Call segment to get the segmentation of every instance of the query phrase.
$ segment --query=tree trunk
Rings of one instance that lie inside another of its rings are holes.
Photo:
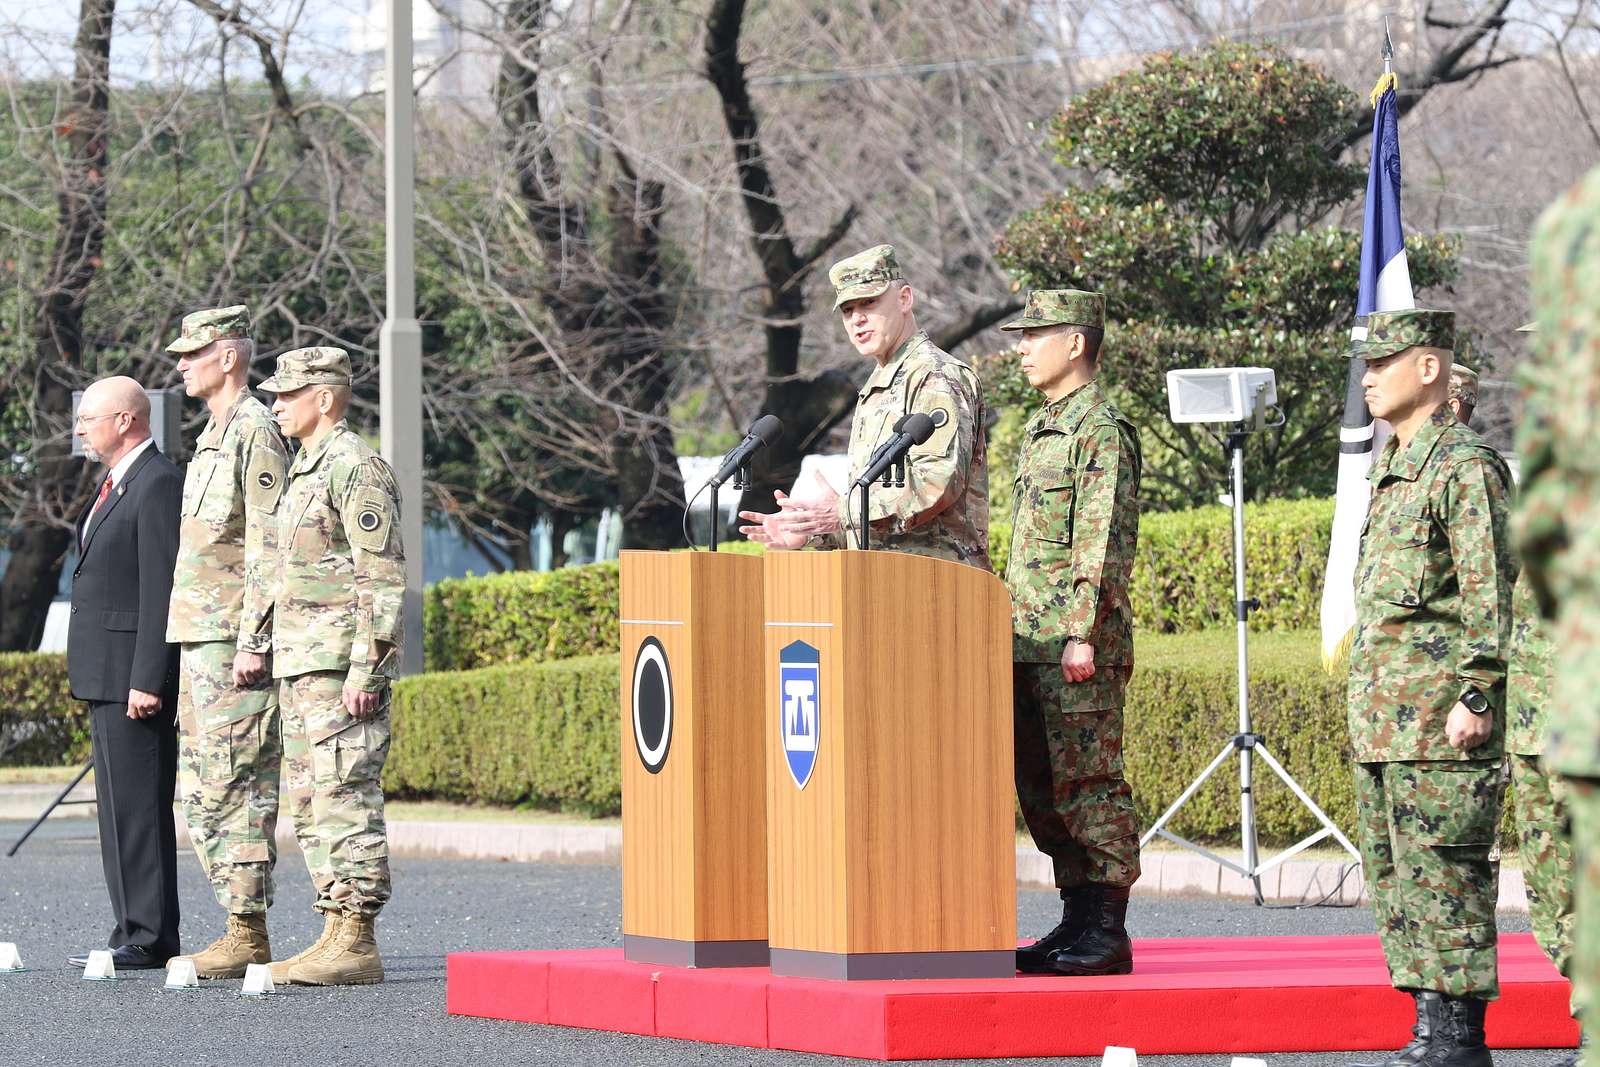
[[[68,428],[73,372],[82,365],[82,316],[88,288],[101,264],[105,227],[109,86],[109,58],[115,0],[82,0],[75,49],[75,68],[67,112],[56,121],[62,154],[56,242],[50,268],[37,290],[33,325],[35,406],[33,420],[35,476],[28,500],[13,520],[12,557],[0,586],[0,649],[24,650],[36,647],[71,539],[70,524],[89,499],[81,461],[72,457],[63,426]]]

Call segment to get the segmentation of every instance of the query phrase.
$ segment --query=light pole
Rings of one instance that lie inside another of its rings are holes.
[[[403,604],[404,638],[402,669],[407,674],[422,671],[423,490],[422,486],[423,442],[421,407],[421,333],[415,314],[414,211],[414,99],[411,0],[384,0],[387,8],[385,80],[386,282],[386,315],[381,327],[379,352],[381,452],[396,472],[402,499],[401,534],[406,556],[406,590]]]

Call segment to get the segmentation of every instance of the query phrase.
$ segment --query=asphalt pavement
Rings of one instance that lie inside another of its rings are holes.
[[[378,986],[324,989],[292,986],[275,998],[241,998],[236,982],[205,983],[198,991],[165,991],[162,972],[130,972],[114,983],[85,983],[65,957],[103,945],[111,924],[92,822],[52,820],[14,858],[0,858],[0,941],[15,941],[28,971],[0,976],[0,1064],[90,1066],[147,1062],[175,1067],[335,1063],[454,1067],[518,1064],[685,1064],[820,1065],[861,1061],[447,1016],[444,1012],[445,954],[458,950],[587,947],[620,943],[620,872],[612,867],[395,859],[395,900],[379,919],[378,934],[389,980]],[[1372,933],[1368,909],[1263,910],[1233,900],[1137,898],[1129,918],[1134,937]],[[269,918],[274,947],[280,955],[298,950],[321,929],[300,857],[291,851],[280,859],[278,896]],[[223,918],[191,852],[178,857],[185,951],[198,950],[220,932]],[[1019,930],[1037,935],[1059,918],[1059,900],[1051,893],[1021,892]],[[1271,1067],[1332,1067],[1370,1054],[1264,1055]],[[1228,1067],[1230,1056],[1140,1057],[1152,1067]],[[1499,1067],[1533,1067],[1553,1062],[1556,1052],[1497,1052]],[[0,846],[9,847],[26,824],[0,821]],[[1013,1064],[1095,1065],[1099,1059],[989,1061]],[[1503,914],[1502,929],[1526,929],[1526,916]]]

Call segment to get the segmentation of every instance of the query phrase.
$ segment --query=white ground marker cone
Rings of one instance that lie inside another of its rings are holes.
[[[85,980],[112,980],[116,978],[116,974],[111,951],[107,949],[90,951],[82,977]]]
[[[269,965],[252,963],[247,966],[240,995],[249,996],[261,996],[272,995],[276,992]]]
[[[20,971],[25,969],[16,945],[10,942],[0,942],[0,972],[15,971]]]
[[[1101,1067],[1137,1067],[1138,1063],[1136,1051],[1131,1048],[1115,1046],[1107,1046],[1104,1050]]]
[[[172,989],[198,988],[199,983],[193,959],[175,958],[169,961],[165,984],[165,988]]]

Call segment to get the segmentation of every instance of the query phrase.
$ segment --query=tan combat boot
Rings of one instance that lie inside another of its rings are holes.
[[[267,963],[272,959],[264,912],[246,915],[230,914],[224,934],[201,952],[185,957],[193,961],[197,977],[205,979],[230,979],[242,977],[249,963]]]
[[[310,945],[295,955],[279,961],[271,962],[270,971],[274,984],[284,984],[290,981],[288,974],[290,968],[296,964],[305,962],[319,955],[335,937],[342,918],[339,912],[325,911],[323,915],[324,919],[324,927],[318,938]]]
[[[291,984],[314,985],[359,985],[381,983],[385,977],[374,934],[374,916],[345,914],[337,932],[321,954],[291,967],[287,975]]]

